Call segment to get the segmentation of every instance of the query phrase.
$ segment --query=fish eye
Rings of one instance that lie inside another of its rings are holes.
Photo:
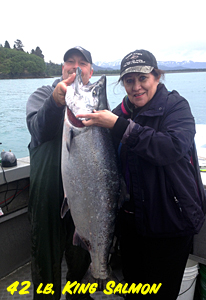
[[[93,95],[95,97],[97,94],[96,90],[94,89],[92,93],[92,97]]]

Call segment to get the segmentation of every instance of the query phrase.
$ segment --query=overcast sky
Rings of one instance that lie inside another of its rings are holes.
[[[38,46],[40,47],[44,56],[46,62],[62,63],[65,51],[74,46],[79,45],[90,51],[94,62],[99,61],[112,61],[123,58],[126,54],[137,49],[145,49],[151,51],[156,57],[158,61],[172,60],[177,61],[190,60],[200,62],[206,62],[206,25],[205,0],[175,0],[171,1],[163,0],[128,0],[124,1],[116,0],[62,0],[58,1],[38,0],[15,0],[5,1],[1,0],[0,7],[1,12],[0,19],[0,44],[4,45],[6,39],[12,48],[16,39],[20,39],[24,46],[24,50],[30,52]]]

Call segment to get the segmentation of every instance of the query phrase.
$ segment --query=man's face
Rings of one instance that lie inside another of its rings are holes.
[[[82,77],[83,84],[86,85],[91,77],[93,73],[93,70],[91,64],[86,61],[84,57],[79,51],[76,51],[71,53],[66,62],[64,62],[64,64],[62,68],[62,75],[64,80],[68,78],[72,73],[76,73],[77,66],[78,67],[80,67],[82,71],[81,75]]]

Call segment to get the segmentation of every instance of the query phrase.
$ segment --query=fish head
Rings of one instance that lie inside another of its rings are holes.
[[[103,110],[105,109],[110,110],[109,104],[107,99],[106,88],[106,76],[104,75],[94,84],[95,86],[95,87],[93,91],[94,94],[95,92],[98,99],[98,104],[96,108],[96,110]]]
[[[84,114],[91,113],[95,110],[109,109],[106,93],[106,76],[104,75],[96,82],[92,84],[83,85],[81,74],[81,69],[78,67],[76,70],[76,76],[74,82],[69,86],[67,88],[65,99],[68,112],[67,114],[71,123],[77,127],[83,127],[83,124],[79,118],[78,120],[75,116],[78,114]],[[79,122],[81,122],[82,126],[81,125]]]

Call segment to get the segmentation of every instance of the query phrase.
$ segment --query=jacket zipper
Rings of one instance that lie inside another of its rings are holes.
[[[174,198],[174,199],[176,203],[177,204],[180,211],[181,213],[182,211],[182,209],[180,205],[179,201],[176,197],[175,195]]]

